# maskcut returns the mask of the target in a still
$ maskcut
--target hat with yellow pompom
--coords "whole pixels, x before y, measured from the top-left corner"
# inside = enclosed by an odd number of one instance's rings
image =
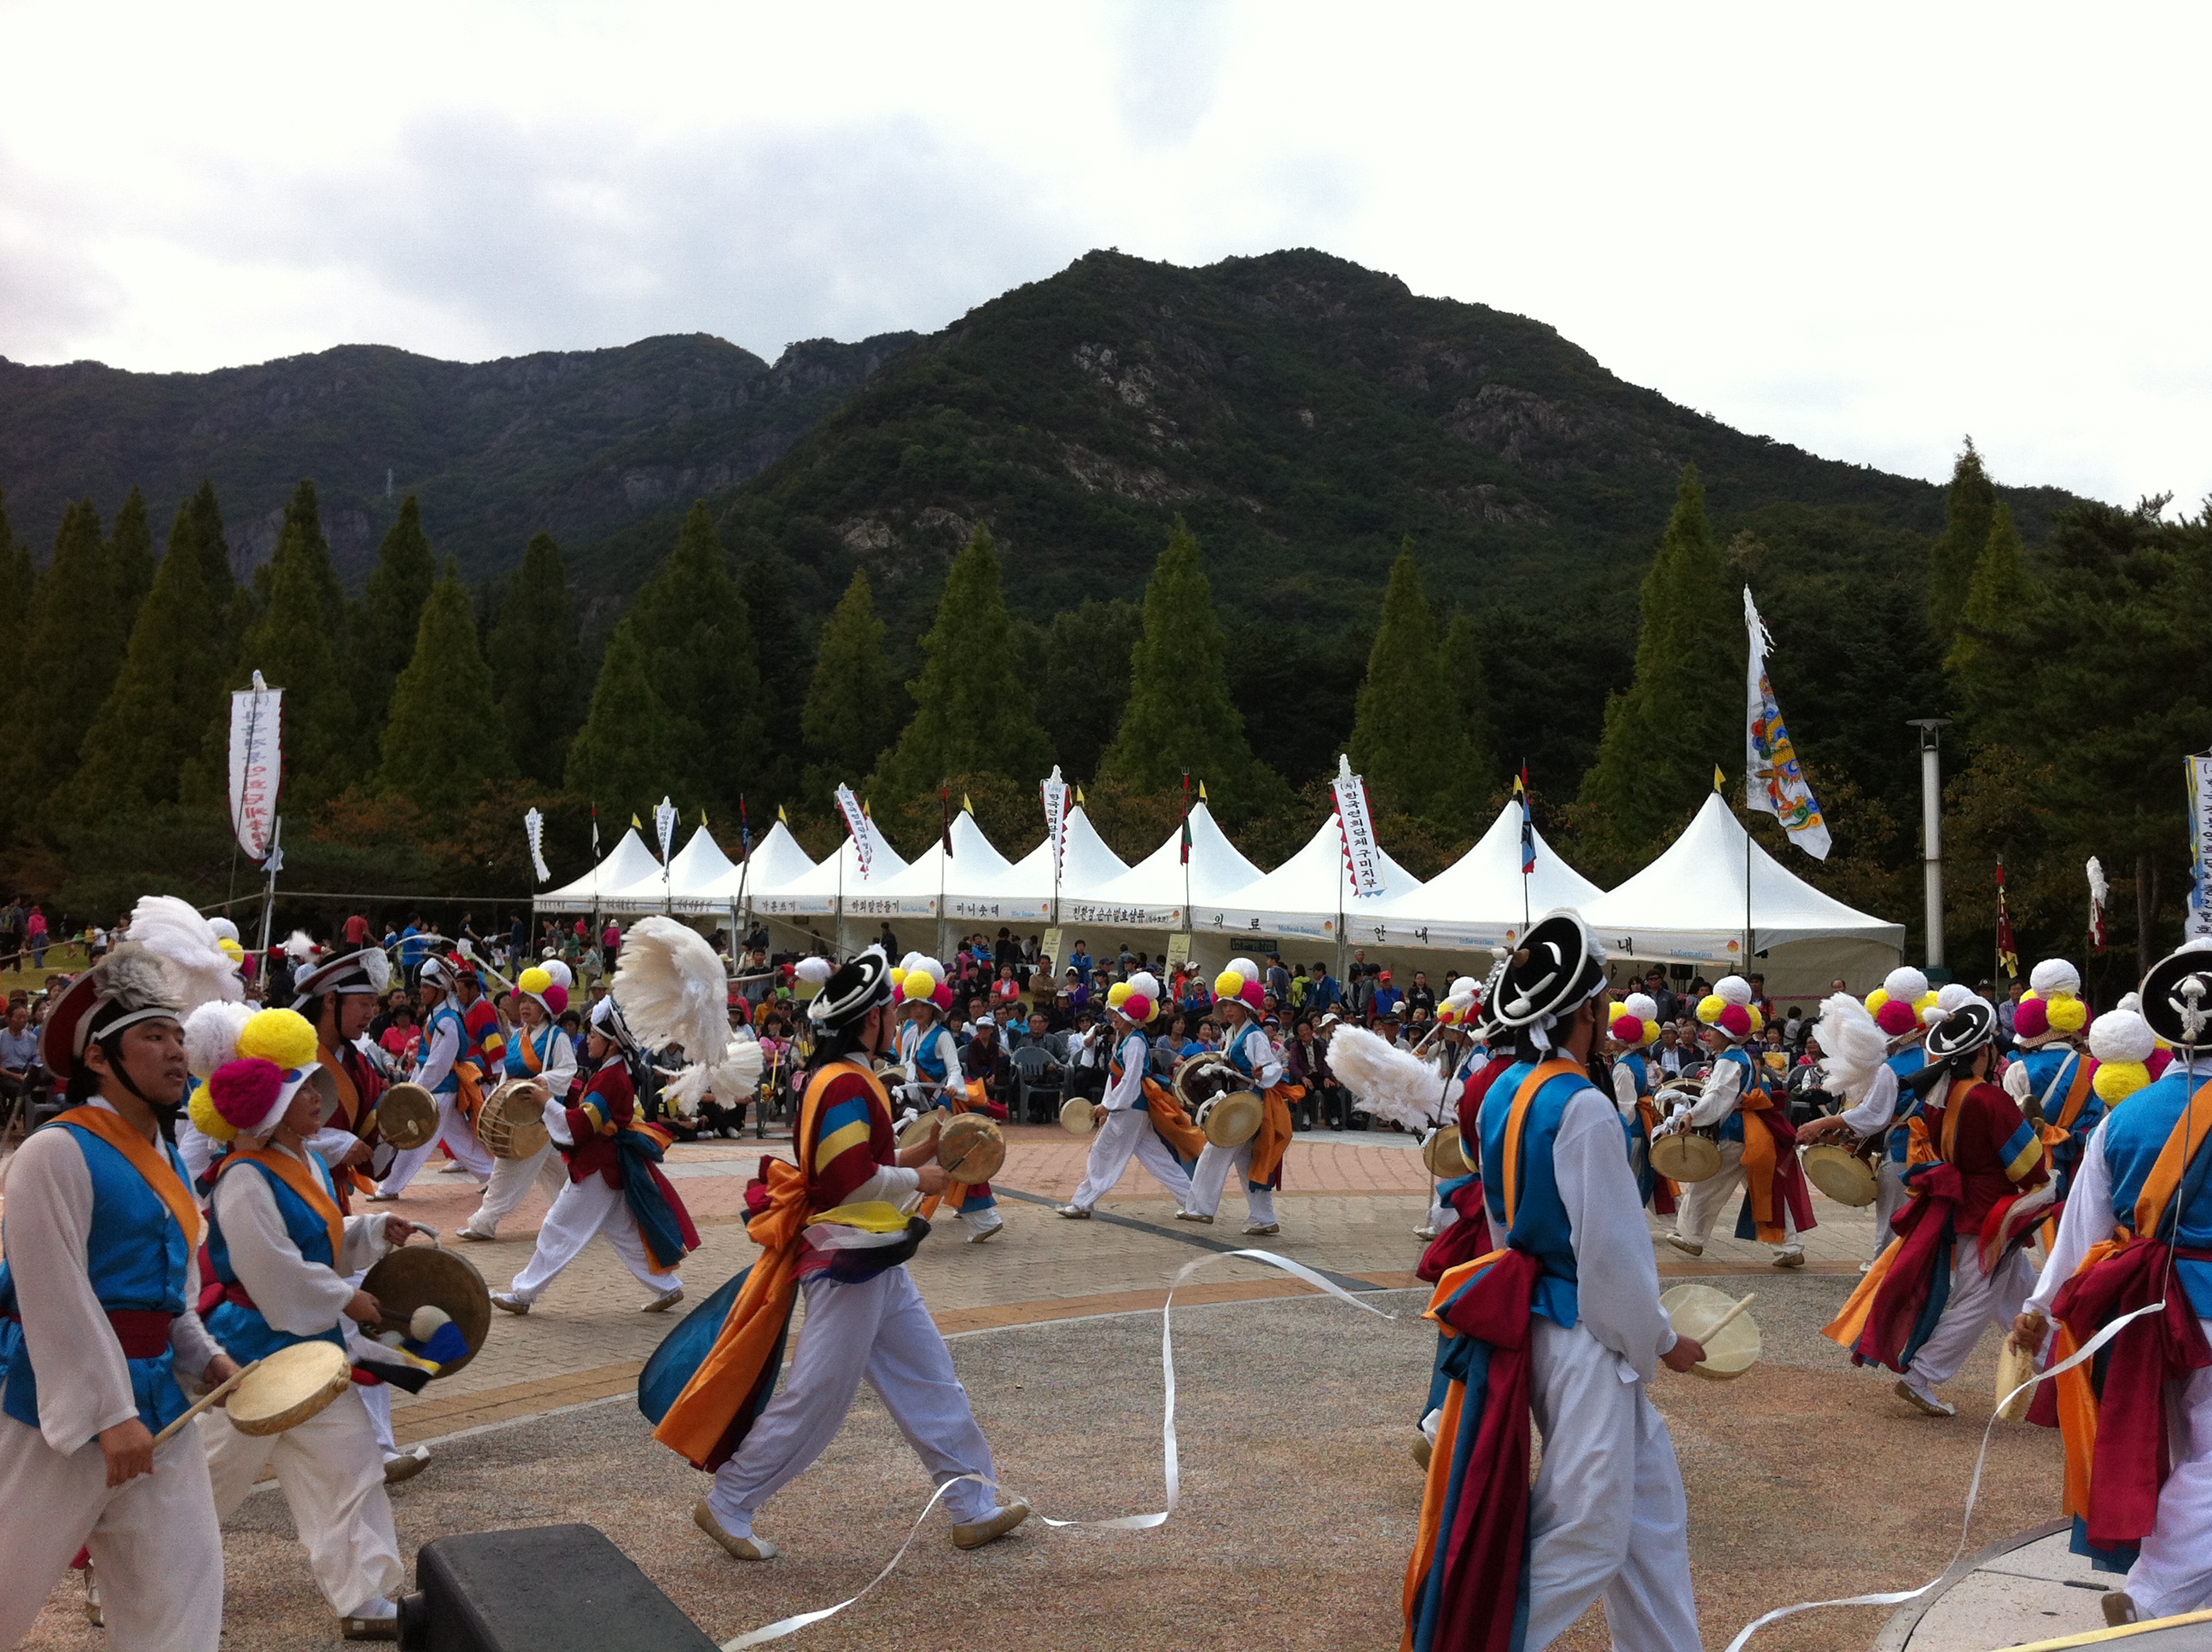
[[[1739,1043],[1764,1028],[1763,1014],[1752,1004],[1752,992],[1748,983],[1741,976],[1729,975],[1717,983],[1712,993],[1699,1001],[1696,1012],[1699,1021],[1732,1042]]]
[[[264,1136],[275,1127],[296,1093],[319,1067],[314,1026],[293,1010],[274,1009],[256,1012],[237,1032],[234,1058],[219,1066],[191,1096],[189,1114],[195,1127],[214,1140],[229,1142],[241,1136]]]

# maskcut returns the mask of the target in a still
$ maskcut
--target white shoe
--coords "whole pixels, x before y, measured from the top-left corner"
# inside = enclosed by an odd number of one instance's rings
[[[104,1627],[104,1618],[94,1567],[88,1562],[84,1570],[85,1594],[82,1606],[88,1623],[94,1627]]]
[[[489,1300],[495,1308],[515,1315],[527,1315],[531,1310],[532,1303],[508,1292],[492,1292]]]
[[[393,1641],[397,1639],[397,1608],[390,1600],[379,1597],[364,1603],[340,1618],[341,1639],[351,1641]]]
[[[1438,1230],[1430,1226],[1425,1225],[1412,1230],[1413,1236],[1425,1240],[1432,1241],[1438,1236]]]
[[[419,1445],[411,1452],[394,1455],[385,1458],[383,1474],[384,1483],[387,1487],[401,1484],[420,1473],[427,1465],[430,1455],[428,1447]]]
[[[1249,1221],[1241,1230],[1243,1234],[1249,1236],[1271,1236],[1279,1233],[1279,1224],[1272,1222],[1264,1224]]]
[[[966,1242],[970,1245],[981,1245],[999,1236],[1004,1230],[1004,1221],[992,1227],[969,1232]]]
[[[1948,1403],[1913,1388],[1907,1381],[1901,1378],[1893,1385],[1893,1394],[1923,1414],[1933,1418],[1948,1418],[1956,1416],[1956,1407]]]
[[[1176,1212],[1176,1219],[1194,1222],[1211,1225],[1214,1221],[1214,1217],[1209,1214],[1185,1209]]]
[[[774,1558],[781,1551],[769,1540],[755,1536],[738,1537],[728,1533],[717,1520],[707,1501],[702,1497],[695,1505],[692,1516],[695,1525],[734,1558],[750,1561],[763,1561]]]
[[[679,1286],[671,1291],[661,1294],[641,1305],[639,1312],[653,1314],[664,1313],[684,1299],[685,1293],[683,1287]]]
[[[394,1202],[399,1199],[400,1195],[398,1192],[387,1192],[380,1187],[368,1194],[366,1198],[368,1202]]]
[[[462,1241],[480,1242],[496,1242],[497,1233],[478,1231],[471,1227],[465,1225],[456,1230],[455,1236]]]
[[[1072,1203],[1056,1207],[1056,1214],[1066,1219],[1077,1220],[1091,1219],[1092,1212],[1090,1209]]]
[[[1675,1249],[1692,1257],[1702,1256],[1704,1247],[1701,1242],[1686,1238],[1677,1234],[1669,1233],[1665,1236],[1666,1242]]]
[[[1806,1264],[1806,1257],[1802,1248],[1792,1248],[1778,1252],[1773,1258],[1771,1265],[1777,1268],[1790,1269],[1802,1268]]]
[[[1871,1260],[1862,1264],[1857,1272],[1863,1276],[1869,1272],[1875,1264]]]

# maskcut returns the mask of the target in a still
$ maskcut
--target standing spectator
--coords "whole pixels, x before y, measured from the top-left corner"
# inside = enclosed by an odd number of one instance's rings
[[[1385,969],[1376,977],[1370,995],[1370,1012],[1377,1016],[1396,1016],[1401,1009],[1405,995],[1393,983],[1392,973]]]
[[[1369,973],[1369,966],[1355,962],[1350,968],[1350,989],[1352,1008],[1356,1015],[1364,1017],[1371,1013],[1376,981],[1375,975]]]
[[[2008,1046],[2011,1046],[2015,1036],[2015,1017],[2026,989],[2026,983],[2015,976],[2008,981],[2005,1000],[1997,1005],[2000,1039]],[[1842,990],[1838,986],[1831,990]]]
[[[43,969],[49,943],[48,923],[40,903],[33,902],[29,908],[26,919],[25,943],[30,951],[33,969]]]
[[[410,914],[399,938],[400,956],[404,980],[410,988],[417,984],[421,966],[429,950],[430,943],[418,914]]]
[[[610,916],[600,936],[600,945],[603,956],[603,968],[611,969],[617,961],[622,940],[622,932],[616,920]]]
[[[1279,1005],[1288,1008],[1291,987],[1291,975],[1279,953],[1270,953],[1264,974],[1265,991]]]
[[[1752,992],[1751,1006],[1758,1011],[1759,1017],[1771,1025],[1775,1020],[1773,1005],[1765,991],[1763,974],[1752,974],[1746,980]]]
[[[1680,998],[1673,990],[1664,972],[1655,966],[1647,975],[1646,990],[1655,1001],[1658,1018],[1662,1023],[1671,1023],[1681,1018],[1683,1008]]]
[[[1086,989],[1089,986],[1096,964],[1087,950],[1087,942],[1079,938],[1073,944],[1073,952],[1068,961],[1068,969],[1077,976]]]
[[[902,957],[897,938],[886,920],[881,924],[878,942],[887,957],[896,960]]]
[[[1415,970],[1411,986],[1406,992],[1404,1006],[1409,1014],[1423,1019],[1432,1018],[1436,1005],[1436,995],[1424,971]]]
[[[371,927],[365,915],[356,913],[346,918],[342,927],[346,950],[357,951],[368,945],[371,938]]]
[[[1310,981],[1304,1007],[1321,1012],[1340,1009],[1345,1002],[1341,985],[1328,974],[1325,963],[1317,961],[1310,965]]]

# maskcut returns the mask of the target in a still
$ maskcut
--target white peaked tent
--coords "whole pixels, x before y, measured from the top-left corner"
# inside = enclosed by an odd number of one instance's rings
[[[731,862],[703,825],[670,859],[665,881],[657,865],[648,874],[601,901],[604,909],[621,914],[647,914],[668,908],[684,914],[714,909],[701,899],[701,892],[733,868]]]
[[[1524,881],[1522,867],[1520,805],[1509,801],[1483,837],[1452,865],[1409,895],[1395,898],[1370,915],[1363,905],[1362,921],[1389,926],[1389,944],[1443,949],[1492,947],[1516,941],[1527,921],[1558,908],[1587,908],[1602,892],[1560,859],[1540,834],[1533,831],[1534,866]]]
[[[1764,969],[1772,996],[1801,996],[1839,975],[1865,991],[1898,963],[1905,941],[1905,927],[1862,914],[1796,878],[1751,839],[1718,793],[1713,793],[1684,833],[1652,863],[1615,890],[1590,902],[1582,911],[1597,939],[1616,957],[1718,965],[1737,971]],[[1747,964],[1742,958],[1747,909],[1753,952],[1765,956]],[[1746,869],[1749,871],[1750,900],[1746,902]]]
[[[1184,928],[1187,906],[1200,912],[1260,880],[1262,872],[1229,841],[1202,799],[1193,807],[1188,818],[1191,845],[1188,865],[1183,862],[1180,829],[1137,865],[1099,886],[1086,890],[1070,888],[1064,881],[1060,909],[1062,923],[1109,928]]]
[[[848,833],[836,853],[798,872],[787,882],[771,883],[762,876],[763,868],[757,863],[746,904],[757,915],[782,918],[833,914],[842,908],[846,915],[884,915],[878,897],[885,884],[906,870],[906,864],[870,818],[865,820],[870,849],[869,876],[863,878],[854,839]]]
[[[1194,901],[1194,930],[1219,933],[1285,934],[1335,940],[1341,915],[1345,938],[1364,945],[1402,944],[1403,925],[1385,916],[1387,909],[1419,892],[1424,885],[1378,847],[1377,857],[1383,876],[1383,889],[1364,898],[1353,895],[1340,827],[1333,812],[1304,847],[1283,865],[1212,907]]]
[[[1066,819],[1057,894],[1064,914],[1071,902],[1081,901],[1090,892],[1127,874],[1129,870],[1097,833],[1081,805],[1073,806]],[[1008,891],[1018,897],[1042,899],[1049,908],[1055,894],[1052,846],[1048,837],[1012,868],[1007,883]]]
[[[749,869],[744,863],[732,866],[698,891],[699,910],[723,912],[738,903],[742,891],[745,905],[750,906],[756,896],[791,884],[813,870],[815,865],[780,818],[751,852]]]
[[[953,817],[949,831],[953,850],[948,859],[941,835],[927,852],[896,877],[871,889],[871,904],[857,909],[864,915],[921,915],[949,920],[956,924],[1034,921],[1051,916],[1048,865],[1044,896],[1018,894],[1014,887],[1013,867],[988,841],[965,808]],[[878,909],[878,902],[896,902],[895,906]],[[848,914],[857,910],[848,901]]]
[[[543,912],[590,912],[597,907],[604,909],[607,898],[649,876],[658,882],[661,871],[659,860],[644,843],[635,829],[627,829],[613,850],[593,870],[568,885],[534,896],[533,909]]]

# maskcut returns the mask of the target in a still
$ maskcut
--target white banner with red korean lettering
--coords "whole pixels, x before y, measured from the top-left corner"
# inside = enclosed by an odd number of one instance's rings
[[[252,688],[233,693],[229,749],[229,802],[234,832],[242,852],[257,862],[265,859],[271,847],[281,778],[281,689],[269,689],[256,671]]]
[[[1375,831],[1363,778],[1351,771],[1347,756],[1340,756],[1340,769],[1332,784],[1342,838],[1349,888],[1355,897],[1381,894],[1386,885],[1380,847]]]

